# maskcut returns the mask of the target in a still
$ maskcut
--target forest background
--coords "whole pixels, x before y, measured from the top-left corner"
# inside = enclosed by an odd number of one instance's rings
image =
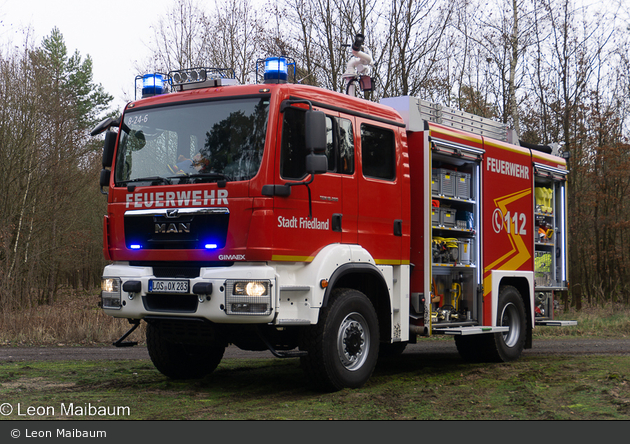
[[[136,75],[199,66],[231,67],[243,84],[256,81],[256,61],[269,55],[283,55],[295,59],[300,81],[338,91],[343,89],[342,75],[350,56],[348,46],[358,32],[365,36],[364,50],[374,58],[375,89],[367,99],[409,95],[498,120],[514,127],[523,141],[542,144],[559,143],[569,156],[568,204],[569,208],[570,294],[564,302],[579,310],[583,304],[630,303],[630,6],[619,0],[582,5],[569,0],[403,0],[396,2],[369,0],[303,0],[199,2],[195,0],[178,0],[154,23],[146,23],[153,33],[146,59],[138,65]],[[68,50],[59,28],[39,42],[32,41],[32,31],[24,30],[24,41],[0,49],[0,311],[53,304],[62,288],[93,290],[99,286],[102,269],[106,263],[102,253],[102,220],[107,204],[98,187],[102,141],[88,135],[99,119],[121,112],[110,107],[113,97],[92,79],[92,58]]]

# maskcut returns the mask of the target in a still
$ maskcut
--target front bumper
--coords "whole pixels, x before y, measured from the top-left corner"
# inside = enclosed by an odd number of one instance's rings
[[[114,317],[134,319],[142,319],[147,316],[183,317],[202,318],[217,323],[272,323],[277,311],[278,301],[277,278],[275,270],[264,263],[242,263],[227,267],[198,267],[198,272],[183,276],[174,272],[172,276],[165,275],[163,270],[157,273],[153,266],[133,266],[126,263],[115,263],[104,268],[101,301],[104,312]]]

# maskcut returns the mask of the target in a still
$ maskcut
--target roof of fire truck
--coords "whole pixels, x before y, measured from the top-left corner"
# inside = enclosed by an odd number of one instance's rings
[[[274,75],[269,78],[266,69],[265,74],[265,79],[262,83],[244,84],[238,84],[236,79],[223,77],[219,74],[212,78],[207,74],[198,74],[202,71],[212,72],[213,68],[196,68],[188,70],[174,71],[165,76],[158,74],[149,74],[136,79],[143,79],[142,98],[128,104],[127,108],[155,106],[179,103],[183,101],[210,100],[216,98],[277,93],[284,100],[285,98],[309,100],[313,106],[333,110],[337,109],[365,115],[372,119],[383,119],[398,126],[405,126],[403,119],[397,111],[389,106],[318,87],[296,83],[290,83],[284,78],[277,79]],[[194,77],[186,73],[186,79],[193,77],[197,80],[175,81],[184,77],[181,73],[198,72]]]
[[[517,135],[511,133],[506,124],[427,102],[414,97],[402,97],[386,99],[379,103],[314,86],[288,82],[288,69],[291,64],[283,57],[272,57],[257,62],[256,83],[243,85],[238,83],[232,70],[212,68],[195,68],[173,71],[168,74],[148,74],[136,77],[136,81],[142,80],[142,98],[128,104],[127,108],[160,106],[188,101],[199,101],[238,96],[266,94],[276,95],[284,99],[307,99],[313,106],[333,110],[351,111],[355,114],[382,120],[398,126],[405,126],[409,131],[430,130],[433,135],[462,140],[481,146],[485,143],[497,144],[506,149],[529,152],[537,161],[554,165],[559,168],[566,169],[566,160],[558,155],[544,152],[534,146],[522,146]],[[422,122],[422,128],[415,128],[410,123],[412,113],[417,113],[416,121]],[[264,64],[263,82],[259,83],[258,64]]]

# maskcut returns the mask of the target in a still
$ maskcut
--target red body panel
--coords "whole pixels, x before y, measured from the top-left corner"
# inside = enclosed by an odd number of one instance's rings
[[[253,95],[268,92],[270,96],[269,116],[264,153],[259,173],[251,181],[229,182],[223,187],[216,184],[138,186],[129,191],[126,187],[114,187],[112,178],[110,184],[108,213],[104,227],[104,251],[107,258],[114,261],[310,261],[326,245],[338,243],[359,243],[370,252],[377,262],[394,264],[409,263],[409,201],[408,192],[409,172],[404,128],[400,116],[389,108],[325,90],[298,85],[249,85],[196,90],[146,99],[131,105],[137,109],[141,107],[244,95]],[[317,175],[309,186],[292,186],[290,197],[267,197],[262,195],[263,185],[282,185],[288,181],[280,177],[280,149],[282,129],[280,102],[290,98],[306,98],[329,115],[342,115],[353,122],[355,146],[355,172],[351,175],[331,173]],[[227,208],[230,214],[228,235],[225,247],[217,250],[170,250],[128,249],[125,242],[124,215],[126,211],[171,208],[207,208]],[[361,175],[360,123],[371,121],[362,116],[368,116],[381,120],[378,124],[395,132],[396,142],[396,180],[386,182],[367,179]],[[341,232],[332,231],[332,219],[335,214],[343,215]],[[394,220],[403,220],[402,236],[394,236]],[[309,217],[309,187],[311,196],[312,217]]]
[[[534,216],[533,211],[533,173],[531,155],[529,150],[485,139],[484,147],[486,151],[482,170],[483,194],[483,287],[484,298],[488,297],[492,290],[490,277],[492,270],[506,270],[533,271]],[[488,302],[484,307],[484,318],[487,322],[491,317],[490,306]]]
[[[425,261],[425,255],[432,253],[429,251],[425,251],[425,232],[424,221],[426,209],[424,205],[424,196],[426,192],[430,194],[430,190],[425,190],[423,175],[412,174],[411,179],[410,192],[412,204],[411,207],[411,231],[410,260],[414,267],[410,277],[411,286],[410,291],[413,293],[423,293],[425,282],[423,270]],[[430,148],[425,143],[425,134],[421,132],[410,132],[408,135],[410,167],[411,172],[420,171],[425,171],[425,156],[425,151]]]

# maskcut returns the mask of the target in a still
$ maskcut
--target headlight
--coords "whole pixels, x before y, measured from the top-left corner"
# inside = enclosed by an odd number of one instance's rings
[[[245,282],[234,282],[233,293],[234,295],[245,296],[250,296],[255,297],[260,296],[264,296],[268,294],[268,282],[254,281],[249,281]]]
[[[226,281],[226,314],[257,315],[269,315],[271,312],[271,300],[270,281],[263,280],[241,281]]]
[[[103,278],[101,284],[101,291],[102,307],[110,309],[121,309],[121,282],[119,278]]]

